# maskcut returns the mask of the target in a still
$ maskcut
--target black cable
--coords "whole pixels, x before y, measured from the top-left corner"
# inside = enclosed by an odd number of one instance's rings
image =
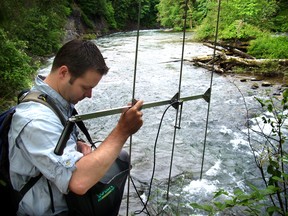
[[[143,207],[141,210],[137,210],[133,212],[136,214],[139,214],[143,212],[144,213],[150,216],[150,214],[148,210],[147,210],[147,206],[151,193],[152,186],[155,173],[156,161],[156,148],[160,132],[160,131],[164,117],[166,113],[170,107],[176,104],[179,104],[179,101],[174,101],[176,102],[171,103],[164,111],[161,118],[158,129],[155,141],[154,147],[153,162],[153,166],[151,179],[150,181],[148,193],[146,202],[144,203],[133,181],[132,182],[135,190],[143,205]],[[162,212],[158,213],[156,214],[158,215]],[[145,209],[147,212],[144,212]],[[131,179],[132,181],[132,176]]]

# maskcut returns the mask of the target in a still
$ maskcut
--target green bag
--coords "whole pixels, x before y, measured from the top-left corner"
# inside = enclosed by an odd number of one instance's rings
[[[125,186],[126,181],[129,173],[130,168],[129,163],[128,152],[122,151],[118,158],[115,161],[104,177],[96,184],[84,195],[78,195],[70,191],[66,196],[66,201],[68,206],[69,212],[69,216],[117,216],[120,208]]]

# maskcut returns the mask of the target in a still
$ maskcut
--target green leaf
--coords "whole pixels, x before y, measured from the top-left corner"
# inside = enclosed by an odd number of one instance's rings
[[[222,189],[221,189],[218,191],[214,192],[215,194],[213,198],[216,198],[222,195],[224,195],[228,196],[229,195],[228,192],[227,192]]]
[[[213,212],[213,207],[210,205],[204,205],[206,204],[202,205],[201,205],[197,203],[190,203],[189,205],[193,207],[194,208],[203,210],[209,212]]]

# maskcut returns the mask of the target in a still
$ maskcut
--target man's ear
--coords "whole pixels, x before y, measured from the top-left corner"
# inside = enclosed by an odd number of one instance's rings
[[[60,67],[58,71],[58,74],[60,79],[64,79],[68,77],[69,77],[70,80],[70,75],[68,67],[65,65],[64,65]]]

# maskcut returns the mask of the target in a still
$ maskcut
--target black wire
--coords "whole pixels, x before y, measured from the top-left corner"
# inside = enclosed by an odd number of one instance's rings
[[[151,179],[150,181],[148,193],[146,202],[144,203],[134,183],[132,182],[135,190],[143,205],[143,207],[141,210],[137,210],[133,212],[136,214],[139,214],[143,212],[144,213],[150,216],[150,214],[148,210],[147,210],[147,206],[151,193],[152,186],[155,173],[156,161],[156,148],[160,132],[160,131],[164,117],[166,113],[170,107],[176,104],[179,104],[179,101],[174,101],[176,102],[171,103],[164,111],[161,118],[158,129],[155,141],[154,147],[153,162],[153,166]],[[162,212],[158,213],[156,214],[158,215]],[[147,212],[144,212],[145,209]],[[132,177],[131,178],[132,180]]]
[[[97,146],[94,144],[98,143],[102,143],[104,141],[101,140],[97,140],[99,141],[96,141],[92,143],[91,142],[91,147],[92,151],[93,149],[97,149]]]

